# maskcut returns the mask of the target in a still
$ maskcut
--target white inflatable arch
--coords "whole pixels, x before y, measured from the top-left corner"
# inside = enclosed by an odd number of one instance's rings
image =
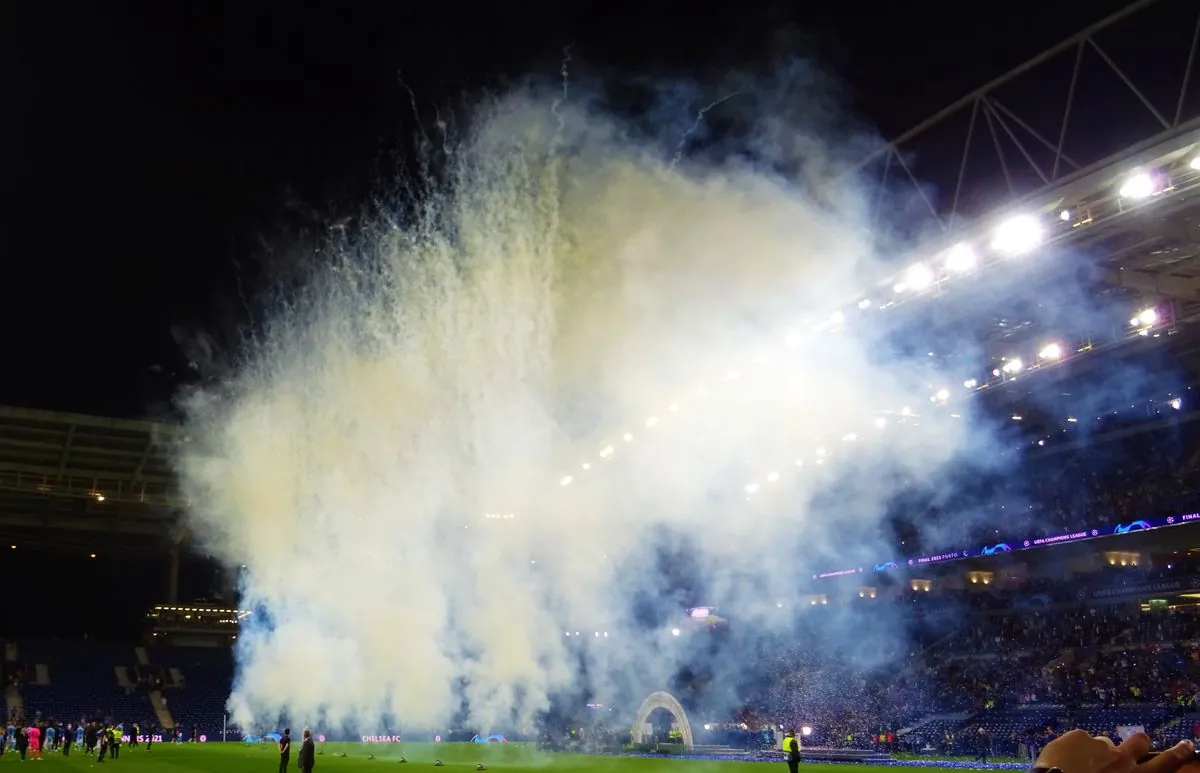
[[[639,709],[633,728],[632,737],[636,743],[641,737],[643,727],[652,712],[658,709],[665,709],[671,713],[682,733],[682,744],[689,749],[694,747],[692,731],[684,710],[681,704],[671,695],[665,692],[659,691],[653,693],[646,698]]]

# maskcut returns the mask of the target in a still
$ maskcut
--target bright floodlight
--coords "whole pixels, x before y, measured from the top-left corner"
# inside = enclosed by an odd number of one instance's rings
[[[935,396],[938,402],[944,402],[948,400],[950,396],[950,393],[948,389],[942,388],[937,391]]]
[[[803,726],[801,729],[802,736],[807,737],[811,735],[813,731],[813,728],[809,726]]]
[[[905,277],[905,284],[910,288],[916,291],[920,291],[931,285],[937,278],[930,269],[922,264],[915,264],[907,270]]]
[[[1169,403],[1170,407],[1175,410],[1180,410],[1182,406],[1182,402],[1181,398],[1173,398]]]
[[[1155,193],[1155,184],[1154,180],[1150,174],[1143,172],[1138,172],[1129,177],[1119,190],[1119,195],[1123,198],[1138,200],[1147,198],[1151,196]]]
[[[992,248],[1006,255],[1018,255],[1026,253],[1038,246],[1042,241],[1044,233],[1040,222],[1034,217],[1027,215],[1020,215],[1012,218],[1002,223],[995,229],[991,244]]]
[[[573,476],[568,475],[561,478],[560,483],[561,486],[565,487],[571,484],[573,480]]]
[[[1144,326],[1148,327],[1152,326],[1158,322],[1158,315],[1157,310],[1153,307],[1149,307],[1139,312],[1131,321],[1132,326]]]
[[[1018,358],[1014,358],[1005,362],[1001,369],[1006,373],[1014,375],[1020,372],[1023,367],[1022,361]]]
[[[1061,211],[1059,216],[1061,221],[1068,222],[1071,218],[1071,214],[1069,210],[1065,209]]]
[[[1039,359],[1048,360],[1057,360],[1061,358],[1063,354],[1062,347],[1056,343],[1051,343],[1042,348],[1038,355]]]
[[[871,306],[871,301],[868,299],[862,299],[858,304],[858,308],[861,310],[865,310]]]
[[[676,628],[673,628],[671,632],[673,636],[679,636],[681,632],[680,633],[680,629]]]
[[[968,271],[973,268],[976,262],[976,256],[973,249],[968,244],[960,243],[951,248],[947,254],[946,259],[946,268],[951,271],[956,272],[963,272]]]
[[[1189,165],[1191,169],[1196,171],[1200,171],[1200,155],[1191,160]]]

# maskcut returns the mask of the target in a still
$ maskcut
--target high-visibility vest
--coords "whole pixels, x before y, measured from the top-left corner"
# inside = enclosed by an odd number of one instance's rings
[[[799,748],[797,740],[794,736],[786,736],[783,740],[783,752],[789,754],[794,752],[799,754]]]

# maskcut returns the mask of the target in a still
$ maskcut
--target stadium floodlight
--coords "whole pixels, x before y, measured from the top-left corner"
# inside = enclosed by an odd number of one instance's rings
[[[858,307],[860,310],[864,310],[870,307],[872,303],[870,299],[864,299],[858,302]]]
[[[877,428],[883,428],[887,425],[887,420],[883,417],[876,418],[874,423]]]
[[[898,283],[893,286],[893,291],[898,294],[904,293],[908,288],[906,284],[902,283]]]
[[[1195,156],[1190,162],[1189,167],[1193,170],[1200,171],[1200,156]]]
[[[1154,178],[1147,172],[1136,172],[1129,177],[1118,191],[1120,197],[1135,200],[1140,200],[1148,198],[1157,192]]]
[[[1001,368],[1002,372],[1012,375],[1019,373],[1023,368],[1023,362],[1018,358],[1012,358],[1014,359],[1007,360]]]
[[[1170,407],[1175,410],[1180,410],[1182,406],[1182,402],[1181,398],[1172,398],[1169,402]]]
[[[670,633],[674,636],[680,636],[681,632],[679,628],[674,628]]]
[[[935,396],[939,402],[944,402],[948,400],[950,396],[949,390],[945,388],[942,388],[937,391]]]
[[[1060,219],[1064,222],[1068,222],[1071,218],[1071,214],[1069,210],[1063,209],[1059,215]]]
[[[963,386],[967,389],[975,389],[978,385],[977,379],[968,379],[963,382]]]
[[[745,491],[750,494],[752,494],[758,491],[760,487],[758,483],[750,483],[745,486]]]
[[[570,485],[573,481],[573,477],[569,475],[560,478],[560,486],[565,487]]]
[[[1050,343],[1041,349],[1038,354],[1039,359],[1046,360],[1059,360],[1063,355],[1062,347],[1056,343]]]
[[[947,269],[953,272],[962,273],[970,270],[976,265],[976,256],[974,251],[971,246],[965,243],[959,243],[952,247],[947,253],[945,263]]]
[[[1130,321],[1131,326],[1138,327],[1150,327],[1154,325],[1158,322],[1158,311],[1153,307],[1147,307],[1139,312]]]
[[[918,292],[927,288],[936,281],[936,277],[933,271],[922,264],[918,263],[910,267],[906,273],[905,278],[905,285],[910,288]]]
[[[1024,254],[1041,244],[1044,236],[1043,228],[1037,218],[1029,215],[1019,215],[1003,222],[995,229],[991,243],[992,248],[1005,255],[1014,256]]]
[[[809,726],[803,726],[801,729],[801,735],[805,737],[811,736],[812,732],[813,732],[813,728]]]

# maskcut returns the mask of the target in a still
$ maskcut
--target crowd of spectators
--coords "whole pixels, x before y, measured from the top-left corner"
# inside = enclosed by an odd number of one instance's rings
[[[962,753],[986,742],[992,753],[1014,754],[1017,747],[1028,750],[1066,723],[1074,726],[1098,723],[1096,731],[1112,735],[1116,728],[1102,712],[1119,710],[1153,730],[1194,710],[1200,697],[1200,606],[1147,610],[1137,603],[1088,605],[1077,602],[1043,610],[978,609],[964,615],[959,629],[930,645],[913,643],[907,652],[894,651],[870,668],[839,655],[837,647],[821,646],[819,626],[780,650],[764,701],[753,707],[755,716],[773,727],[811,727],[810,743],[822,746],[944,752],[948,745]],[[921,732],[921,719],[932,716],[950,717]]]
[[[922,511],[922,516],[911,520],[909,507],[895,528],[907,554],[924,554],[963,544],[977,545],[1059,535],[1159,515],[1172,515],[1200,508],[1200,479],[1195,475],[1193,453],[1200,444],[1200,428],[1189,423],[1129,434],[1127,427],[1093,428],[1088,444],[1033,445],[1024,453],[1015,456],[1009,466],[1000,466],[990,478],[963,487],[959,497]]]

